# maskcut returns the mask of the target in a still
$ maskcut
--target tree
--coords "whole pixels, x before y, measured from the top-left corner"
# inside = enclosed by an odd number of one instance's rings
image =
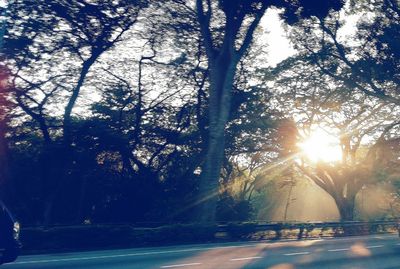
[[[298,52],[298,56],[285,63],[297,65],[297,71],[294,76],[298,81],[291,80],[294,88],[292,97],[299,100],[299,106],[310,113],[303,118],[308,127],[314,122],[318,122],[318,115],[327,111],[333,115],[329,117],[332,126],[340,131],[342,152],[343,152],[342,164],[329,167],[325,164],[315,168],[319,176],[313,180],[333,196],[338,206],[342,219],[353,219],[353,213],[355,197],[362,186],[374,179],[382,178],[378,173],[388,174],[393,173],[393,163],[396,159],[389,149],[385,155],[380,148],[399,143],[397,135],[399,122],[397,117],[399,103],[398,56],[399,1],[350,1],[346,11],[332,13],[326,18],[312,18],[301,21],[292,28],[291,38]],[[357,30],[350,38],[344,39],[343,26],[347,23],[342,14],[358,16]],[[325,88],[328,94],[315,94],[319,99],[310,99],[306,93],[301,98],[296,90],[302,87],[304,92],[306,87]],[[373,138],[368,146],[362,143],[368,137]],[[340,117],[345,117],[344,121],[340,122]],[[313,77],[307,81],[307,77]],[[335,184],[331,184],[333,178]],[[308,106],[303,105],[306,101]]]
[[[350,1],[346,10],[341,12],[334,12],[325,19],[317,18],[301,21],[292,28],[291,38],[299,54],[308,57],[308,61],[316,66],[325,74],[336,80],[346,84],[349,88],[380,99],[387,102],[399,105],[399,65],[400,53],[398,45],[400,38],[399,31],[400,27],[399,18],[399,2],[394,0],[381,0],[377,1]],[[352,33],[344,33],[344,28],[347,14],[358,17],[356,31]],[[351,36],[343,38],[345,34]]]
[[[9,4],[7,15],[8,26],[5,38],[5,53],[12,67],[14,79],[16,100],[21,108],[30,116],[39,123],[45,141],[49,142],[51,138],[46,117],[49,109],[47,108],[50,98],[59,98],[67,92],[67,100],[63,100],[65,104],[62,120],[63,139],[67,145],[71,143],[71,114],[89,72],[91,68],[106,51],[122,40],[122,36],[138,21],[139,12],[147,5],[146,1],[101,1],[89,2],[77,0],[78,1],[16,1]],[[32,76],[33,73],[42,73],[41,77]]]
[[[44,184],[44,190],[46,198],[44,202],[44,218],[46,223],[50,222],[54,202],[63,186],[67,181],[74,162],[73,137],[73,119],[72,112],[79,97],[93,65],[98,62],[101,57],[123,39],[123,35],[138,21],[139,13],[147,5],[147,1],[77,1],[14,1],[7,6],[8,10],[6,16],[8,26],[6,30],[4,42],[4,53],[11,71],[14,94],[13,98],[18,107],[23,113],[17,110],[12,111],[16,117],[25,122],[28,115],[33,121],[33,128],[36,133],[36,125],[43,138],[44,146],[42,153],[43,160],[52,159],[53,166],[43,170],[43,180],[50,184]],[[25,133],[27,129],[32,132],[32,128],[19,128]],[[62,108],[63,112],[59,112],[57,108]],[[65,154],[59,154],[61,150]],[[54,160],[55,155],[58,159]]]
[[[275,84],[275,87],[280,88],[284,94],[276,96],[274,102],[280,109],[296,116],[299,131],[298,144],[314,131],[319,128],[325,129],[327,135],[337,136],[337,146],[341,148],[342,156],[340,162],[329,162],[323,161],[313,162],[303,157],[301,163],[297,163],[297,168],[317,185],[328,193],[334,200],[338,208],[342,220],[353,220],[356,196],[363,186],[389,180],[390,176],[397,162],[397,157],[392,155],[393,150],[382,150],[390,145],[398,144],[398,132],[400,124],[398,120],[399,110],[396,104],[383,103],[380,99],[366,95],[361,92],[357,93],[345,83],[329,76],[301,56],[297,56],[276,67],[280,78]],[[301,149],[297,148],[292,151],[301,156]]]
[[[202,169],[202,179],[200,185],[200,199],[204,201],[200,214],[202,222],[213,222],[215,218],[215,207],[219,176],[223,158],[225,143],[224,133],[229,114],[232,94],[232,88],[235,78],[237,65],[251,44],[256,29],[266,9],[273,6],[286,8],[284,16],[290,23],[298,20],[298,10],[303,17],[317,16],[322,18],[326,16],[331,8],[338,10],[342,7],[341,1],[333,1],[316,5],[310,1],[300,1],[296,4],[290,4],[285,1],[242,1],[238,0],[232,1],[210,1],[196,0],[196,10],[204,47],[206,52],[209,70],[209,117],[208,142],[206,159]]]

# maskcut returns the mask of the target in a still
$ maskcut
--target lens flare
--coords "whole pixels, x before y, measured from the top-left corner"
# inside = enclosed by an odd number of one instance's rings
[[[328,163],[341,161],[342,157],[342,153],[341,148],[339,142],[339,138],[329,134],[329,133],[322,129],[315,129],[305,141],[299,144],[304,156],[308,159],[313,162],[328,162]]]

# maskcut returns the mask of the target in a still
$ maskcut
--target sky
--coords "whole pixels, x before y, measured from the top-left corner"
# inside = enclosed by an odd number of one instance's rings
[[[287,34],[284,28],[284,22],[280,19],[279,14],[279,9],[273,8],[269,8],[263,17],[260,23],[263,31],[262,42],[266,44],[268,47],[267,65],[273,67],[282,61],[289,57],[294,55],[296,51],[290,43],[289,39],[287,38]],[[360,14],[352,15],[345,14],[346,6],[341,12],[341,16],[345,18],[345,22],[343,26],[339,29],[338,36],[339,34],[339,40],[346,41],[350,41],[353,39],[351,37],[355,34],[357,29],[356,24],[360,18]]]
[[[286,33],[283,26],[283,21],[279,18],[279,9],[268,9],[261,21],[260,24],[263,30],[262,42],[268,46],[267,50],[268,52],[267,61],[267,65],[272,66],[276,66],[278,63],[295,54],[295,50],[286,36]]]

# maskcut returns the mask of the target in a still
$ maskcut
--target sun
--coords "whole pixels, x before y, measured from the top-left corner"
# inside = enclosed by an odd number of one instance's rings
[[[330,134],[322,128],[318,128],[313,130],[309,136],[303,142],[299,143],[299,146],[302,151],[303,155],[308,159],[313,162],[324,162],[331,163],[340,161],[342,158],[342,153],[338,138]]]

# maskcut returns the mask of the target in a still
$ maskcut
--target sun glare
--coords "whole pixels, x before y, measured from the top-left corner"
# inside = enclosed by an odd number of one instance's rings
[[[303,153],[306,158],[313,162],[320,162],[318,161],[327,162],[336,162],[341,160],[342,156],[341,149],[339,143],[339,139],[328,133],[322,129],[315,129],[305,141],[299,144],[300,148],[301,148]]]

